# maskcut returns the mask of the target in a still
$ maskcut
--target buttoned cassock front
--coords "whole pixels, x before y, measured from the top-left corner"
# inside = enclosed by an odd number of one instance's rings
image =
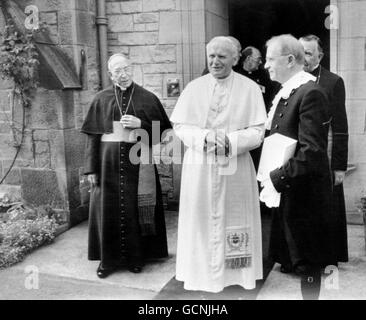
[[[258,193],[254,167],[248,151],[261,144],[266,116],[261,90],[254,82],[232,71],[230,76],[223,82],[228,97],[218,111],[213,100],[216,80],[209,74],[192,81],[184,90],[171,117],[176,134],[183,142],[187,148],[183,162],[179,214],[176,279],[184,282],[184,288],[188,290],[199,290],[217,292],[230,285],[239,285],[247,289],[254,289],[256,279],[262,279],[262,257],[261,228]],[[252,255],[252,263],[250,267],[235,269],[225,268],[225,236],[226,228],[236,224],[246,225],[251,234],[250,243]],[[231,143],[232,151],[229,159],[222,158],[215,161],[215,155],[204,153],[204,140],[210,129],[220,129],[225,131]],[[221,165],[227,160],[227,166]]]

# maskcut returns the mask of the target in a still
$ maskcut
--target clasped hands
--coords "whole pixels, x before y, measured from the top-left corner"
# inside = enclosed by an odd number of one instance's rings
[[[228,138],[223,130],[218,130],[216,131],[212,130],[206,135],[205,142],[205,151],[208,153],[213,153],[213,152],[217,155],[223,155],[227,156],[229,154],[230,148],[230,142]]]
[[[138,118],[132,115],[123,115],[121,118],[120,122],[123,126],[124,128],[133,129],[141,128],[141,120]]]

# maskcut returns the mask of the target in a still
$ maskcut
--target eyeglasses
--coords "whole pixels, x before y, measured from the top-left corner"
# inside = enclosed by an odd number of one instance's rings
[[[132,69],[132,66],[127,66],[123,68],[118,68],[112,71],[111,73],[114,75],[118,76],[122,74],[127,74],[131,73]]]
[[[255,57],[251,56],[251,59],[257,62],[261,62],[262,61],[262,57]]]

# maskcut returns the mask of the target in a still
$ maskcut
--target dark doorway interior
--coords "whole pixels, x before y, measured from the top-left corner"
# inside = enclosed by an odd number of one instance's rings
[[[285,33],[289,33],[293,35],[297,38],[304,35],[312,33],[320,37],[323,42],[325,55],[322,65],[329,70],[329,46],[330,34],[324,23],[328,15],[324,10],[329,4],[329,0],[230,0],[229,9],[229,26],[230,34],[238,39],[241,43],[243,48],[249,45],[254,46],[261,50],[263,55],[265,54],[265,42],[273,36]]]

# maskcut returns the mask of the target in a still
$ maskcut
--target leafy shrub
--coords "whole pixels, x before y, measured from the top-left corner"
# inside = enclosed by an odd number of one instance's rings
[[[56,218],[50,213],[53,210],[41,208],[36,209],[18,203],[12,206],[0,220],[0,270],[23,260],[26,254],[43,245],[52,242],[55,237],[57,226]]]

